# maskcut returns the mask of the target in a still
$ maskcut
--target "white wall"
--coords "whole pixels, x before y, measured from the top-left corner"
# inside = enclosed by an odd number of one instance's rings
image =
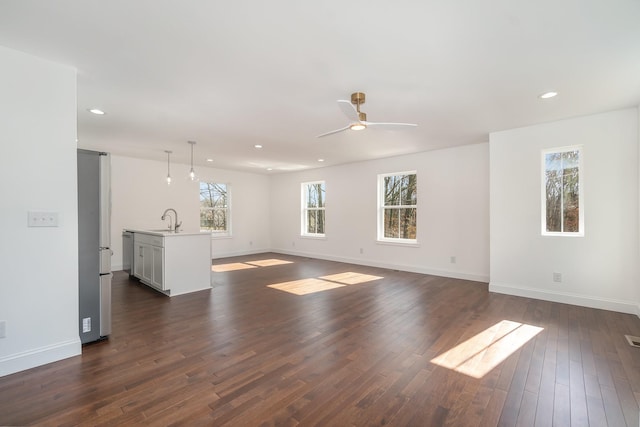
[[[276,251],[327,259],[484,281],[488,281],[489,258],[488,161],[488,144],[479,144],[397,157],[271,176],[271,233],[272,247]],[[418,177],[418,248],[376,243],[377,174],[416,170]],[[301,222],[301,182],[324,180],[326,184],[326,239],[300,238]],[[456,264],[450,262],[450,256],[456,256]]]
[[[638,173],[638,109],[622,110],[490,134],[490,190],[491,232],[490,291],[500,292],[630,313],[638,313],[639,248]],[[583,144],[583,169],[585,237],[541,237],[541,149]],[[553,283],[552,272],[562,273],[562,283]]]
[[[78,326],[78,264],[76,146],[76,70],[0,47],[0,138],[3,153],[0,157],[0,193],[2,197],[0,253],[2,277],[0,281],[0,321],[6,321],[6,338],[0,338],[0,376],[76,355],[81,353]],[[59,213],[59,226],[54,228],[27,228],[27,211],[50,211]]]
[[[112,177],[112,203],[111,242],[114,253],[112,260],[113,271],[122,269],[122,230],[126,228],[141,229],[157,229],[166,228],[168,221],[163,221],[159,218],[167,208],[174,208],[178,213],[178,218],[182,223],[182,231],[199,231],[199,184],[187,178],[190,166],[171,163],[172,184],[166,185],[167,163],[112,155],[111,159]],[[212,168],[196,167],[197,176],[202,180],[228,183],[231,189],[232,217],[232,236],[228,238],[212,238],[212,254],[214,258],[268,251],[270,247],[269,228],[268,193],[269,187],[268,176]]]

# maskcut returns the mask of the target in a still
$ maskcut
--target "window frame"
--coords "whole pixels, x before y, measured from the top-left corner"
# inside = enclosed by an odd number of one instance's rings
[[[585,231],[584,178],[584,148],[582,144],[576,145],[548,148],[541,150],[541,189],[540,193],[541,201],[541,235],[549,237],[584,237]],[[564,231],[547,231],[547,210],[546,177],[546,155],[554,153],[566,153],[564,152],[578,151],[578,192],[579,190],[578,199],[579,212],[578,223],[578,232]],[[564,203],[561,201],[561,211],[564,211]],[[564,221],[561,221],[561,227],[564,227]]]
[[[397,245],[414,246],[418,246],[418,203],[417,199],[418,187],[418,174],[416,170],[379,174],[377,176],[377,242],[381,243]],[[407,175],[415,175],[416,185],[416,203],[413,205],[394,205],[394,208],[399,209],[415,209],[416,213],[416,235],[415,239],[396,237],[398,238],[385,237],[384,210],[390,206],[384,205],[385,198],[384,189],[384,181],[386,177],[393,176],[405,176]]]
[[[322,238],[326,238],[326,181],[322,180],[306,182],[301,183],[301,237]],[[307,188],[311,185],[317,185],[320,184],[324,190],[325,199],[322,207],[316,206],[318,207],[308,208],[308,199],[307,197],[308,193]],[[324,233],[312,233],[308,232],[308,214],[309,210],[320,211],[324,212],[323,219],[323,225]]]
[[[231,188],[231,184],[226,182],[222,182],[203,180],[199,184],[199,189],[202,184],[224,185],[226,189],[226,198],[227,202],[226,207],[220,208],[213,207],[209,208],[205,208],[201,206],[202,201],[198,200],[200,204],[199,209],[201,215],[203,209],[214,211],[225,211],[226,230],[217,230],[203,229],[201,224],[199,224],[200,232],[207,232],[211,233],[212,238],[227,238],[232,236],[232,227],[231,215],[232,209]]]

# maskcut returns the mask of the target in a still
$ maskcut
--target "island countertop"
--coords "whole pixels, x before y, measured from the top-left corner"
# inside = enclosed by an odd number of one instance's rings
[[[197,235],[206,235],[210,236],[212,234],[209,232],[186,232],[180,231],[176,232],[165,229],[156,229],[152,230],[148,229],[141,229],[125,228],[124,231],[128,232],[152,235],[166,237],[192,236]]]

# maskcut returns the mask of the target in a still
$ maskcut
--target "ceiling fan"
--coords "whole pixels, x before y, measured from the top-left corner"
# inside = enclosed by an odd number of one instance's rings
[[[351,129],[355,131],[362,130],[368,127],[375,127],[393,130],[394,129],[404,129],[408,127],[416,127],[418,124],[402,123],[393,123],[371,122],[367,121],[366,117],[366,113],[360,111],[360,105],[365,103],[365,93],[357,92],[351,95],[351,101],[345,100],[338,100],[338,105],[343,112],[349,119],[351,123],[345,127],[316,136],[319,137],[324,137]]]

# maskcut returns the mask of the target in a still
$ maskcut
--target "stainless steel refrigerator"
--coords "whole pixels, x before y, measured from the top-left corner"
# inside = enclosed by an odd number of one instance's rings
[[[110,224],[111,197],[110,184],[110,156],[106,153],[78,149],[77,153],[78,193],[78,230],[79,252],[79,331],[81,342],[86,343],[106,338],[111,332],[111,269]]]

